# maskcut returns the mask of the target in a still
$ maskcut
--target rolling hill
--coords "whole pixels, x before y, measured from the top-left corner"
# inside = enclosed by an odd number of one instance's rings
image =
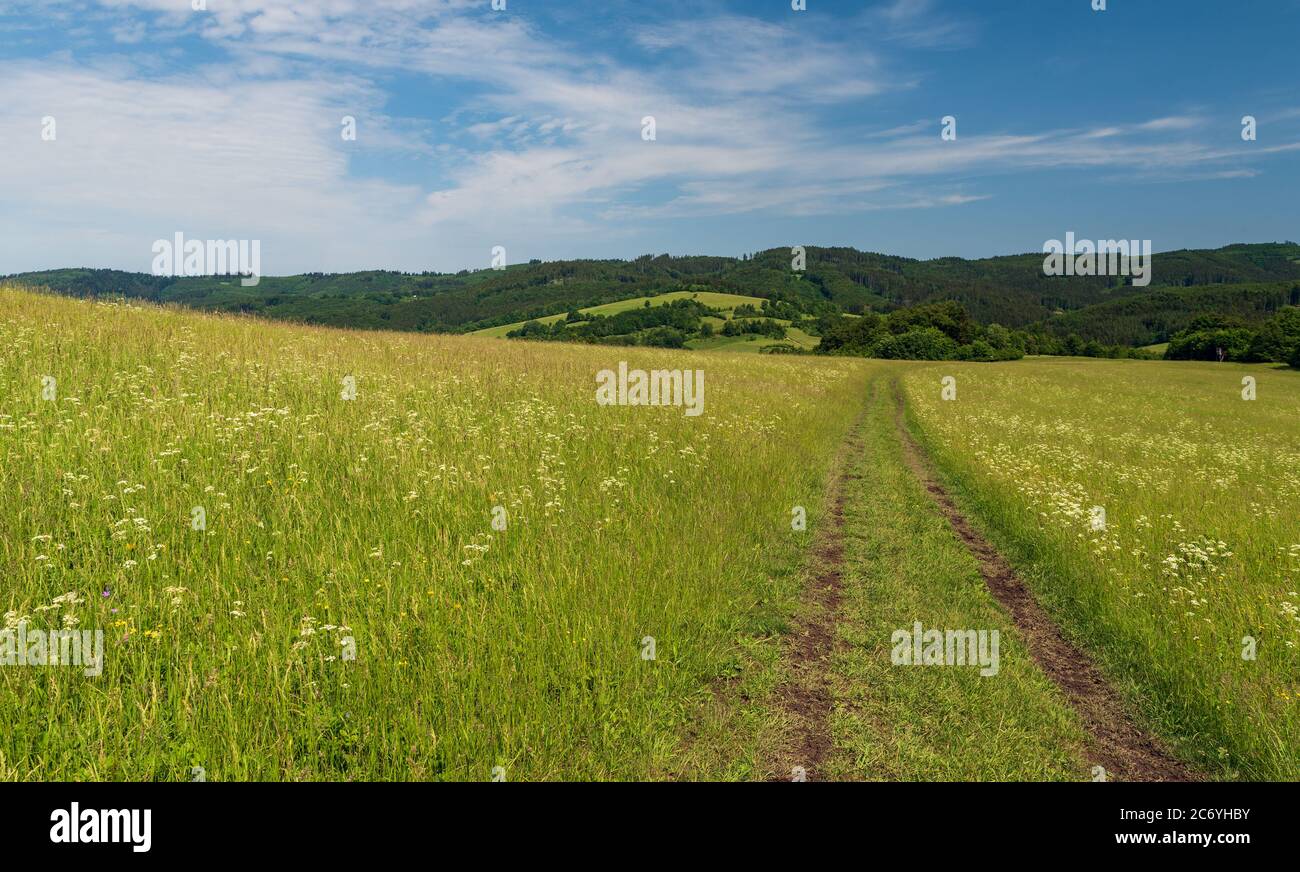
[[[790,249],[776,248],[741,257],[647,255],[631,260],[533,261],[504,268],[450,274],[383,271],[265,277],[257,287],[245,288],[232,276],[166,277],[101,269],[64,269],[11,275],[13,282],[80,297],[122,296],[215,311],[252,313],[274,319],[333,326],[425,332],[478,332],[613,303],[674,292],[718,293],[786,300],[811,315],[891,310],[899,307],[948,300],[960,302],[979,323],[1021,328],[1039,325],[1049,333],[1077,333],[1085,340],[1142,344],[1162,341],[1194,312],[1219,305],[1247,317],[1264,317],[1273,308],[1300,299],[1300,245],[1289,242],[1232,245],[1212,250],[1183,250],[1154,254],[1153,283],[1149,288],[1133,288],[1115,277],[1043,276],[1041,253],[968,260],[954,257],[920,260],[841,247],[807,247],[806,270],[792,272]]]

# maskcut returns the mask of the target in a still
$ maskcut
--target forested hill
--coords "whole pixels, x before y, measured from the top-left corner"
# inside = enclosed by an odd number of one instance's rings
[[[772,249],[740,258],[701,256],[644,256],[631,260],[534,261],[497,270],[413,274],[387,271],[264,277],[257,287],[243,288],[236,276],[174,278],[111,270],[67,269],[13,275],[12,280],[76,296],[120,295],[213,310],[250,312],[273,318],[351,327],[458,332],[511,323],[600,304],[676,290],[708,290],[790,301],[809,313],[885,311],[921,303],[948,300],[960,302],[978,322],[1018,327],[1040,324],[1051,332],[1067,331],[1109,342],[1161,341],[1201,306],[1227,305],[1248,320],[1256,310],[1263,314],[1300,297],[1300,245],[1289,243],[1236,244],[1213,250],[1184,250],[1155,254],[1151,286],[1134,289],[1124,277],[1049,277],[1042,274],[1043,255],[1035,253],[973,260],[950,258],[920,260],[843,248],[806,247],[806,270],[792,272],[790,248]],[[1206,293],[1205,286],[1242,285],[1246,290]],[[1114,330],[1116,316],[1127,326]]]

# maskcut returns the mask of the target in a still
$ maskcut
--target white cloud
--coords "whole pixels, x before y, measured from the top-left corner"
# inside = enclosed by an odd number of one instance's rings
[[[975,37],[975,28],[962,16],[954,13],[949,9],[939,10],[933,0],[892,0],[865,12],[865,17],[872,24],[883,28],[887,38],[913,48],[934,49],[948,49],[964,47],[971,44]]]
[[[871,132],[870,111],[859,111],[862,133],[843,123],[844,107],[866,108],[877,98],[908,87],[856,30],[834,35],[732,16],[641,28],[632,39],[653,61],[637,67],[545,35],[521,16],[484,13],[485,3],[422,0],[210,1],[211,12],[193,13],[187,0],[99,0],[120,39],[185,31],[229,51],[229,57],[183,74],[157,72],[143,60],[12,62],[0,66],[0,133],[12,153],[0,166],[6,265],[108,264],[144,268],[152,240],[179,230],[195,236],[263,238],[267,272],[373,267],[446,269],[486,263],[491,245],[506,244],[513,256],[546,256],[577,241],[627,232],[640,221],[753,213],[800,216],[901,208],[944,208],[989,196],[972,189],[972,176],[1064,167],[1127,167],[1136,172],[1205,166],[1205,173],[1244,173],[1240,163],[1271,151],[1218,148],[1150,133],[1187,134],[1201,124],[1197,116],[1173,116],[1136,124],[940,141],[938,118]],[[433,126],[389,116],[384,81],[393,72],[470,85],[474,93]],[[917,33],[933,10],[928,0],[901,0],[868,13],[891,34]],[[346,113],[359,118],[358,143],[341,142],[338,119]],[[58,117],[59,142],[40,142],[39,118]],[[642,141],[641,118],[655,116],[658,140]],[[81,4],[45,0],[45,7],[62,16]],[[364,167],[402,182],[361,176]]]
[[[1192,116],[1170,116],[1156,119],[1137,125],[1138,129],[1149,131],[1163,131],[1186,130],[1193,128],[1202,123],[1202,119]]]
[[[276,272],[277,252],[306,250],[342,261],[345,254],[364,257],[368,247],[392,249],[389,239],[401,234],[400,216],[420,198],[417,188],[349,177],[346,145],[339,135],[343,106],[372,105],[378,96],[362,87],[306,81],[211,82],[192,76],[150,81],[119,73],[45,65],[29,70],[12,63],[0,67],[0,137],[6,144],[6,158],[0,165],[5,231],[2,251],[6,264],[112,265],[148,269],[152,241],[179,231],[201,238],[262,238],[267,272]],[[419,150],[372,117],[372,139]],[[57,139],[42,140],[42,118],[53,117]],[[311,264],[296,255],[292,268],[307,269]]]

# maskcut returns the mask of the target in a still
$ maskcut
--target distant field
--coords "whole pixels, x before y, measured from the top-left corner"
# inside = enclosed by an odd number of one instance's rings
[[[744,304],[749,304],[759,308],[763,302],[762,298],[714,292],[698,292],[680,291],[644,297],[640,297],[578,310],[580,314],[609,316],[625,310],[642,307],[648,301],[653,306],[663,305],[678,299],[693,298],[703,304],[712,308],[731,309]],[[519,321],[511,324],[475,331],[469,335],[503,338],[510,332],[521,328],[527,321]],[[567,317],[567,313],[533,319],[543,324],[548,325]]]
[[[799,328],[787,327],[787,334],[784,340],[750,334],[738,336],[724,336],[718,335],[705,339],[694,339],[687,342],[687,347],[696,350],[724,351],[746,353],[759,353],[765,348],[775,345],[793,345],[797,347],[810,350],[816,347],[820,338],[808,334]]]
[[[1166,342],[1143,346],[1143,350],[1159,354],[1163,354],[1167,349],[1169,345],[1169,342]]]

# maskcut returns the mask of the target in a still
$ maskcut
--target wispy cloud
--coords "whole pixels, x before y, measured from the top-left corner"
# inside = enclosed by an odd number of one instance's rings
[[[976,40],[976,27],[964,14],[952,11],[951,7],[943,9],[933,0],[892,0],[867,10],[866,15],[871,23],[883,28],[887,39],[915,48],[936,49],[954,49],[968,46]]]
[[[1137,129],[1149,131],[1169,131],[1188,130],[1204,124],[1204,119],[1196,116],[1185,116],[1168,116],[1155,119],[1136,125]]]
[[[770,20],[730,14],[632,25],[625,35],[631,54],[548,30],[525,16],[493,14],[480,2],[413,0],[322,0],[309,4],[246,0],[210,0],[211,12],[193,13],[188,0],[102,0],[90,7],[64,0],[35,0],[51,16],[92,29],[110,23],[117,44],[149,46],[151,51],[60,54],[35,65],[13,60],[0,67],[0,135],[13,146],[0,168],[0,188],[9,204],[34,204],[43,221],[9,233],[7,258],[42,251],[54,263],[59,246],[84,245],[84,262],[139,263],[141,242],[181,229],[218,236],[266,236],[267,269],[276,271],[275,251],[294,253],[278,265],[281,271],[364,266],[457,267],[475,262],[499,242],[538,256],[576,240],[628,232],[640,222],[738,215],[815,216],[893,209],[943,209],[996,197],[996,177],[1062,168],[1122,168],[1130,174],[1179,172],[1202,178],[1246,178],[1263,157],[1291,147],[1287,141],[1247,151],[1202,142],[1204,114],[1171,115],[1136,121],[1113,118],[1082,129],[1014,130],[941,141],[939,117],[881,126],[872,107],[912,92],[916,81],[888,48],[897,42],[953,46],[976,31],[930,0],[898,0],[822,26],[796,16]],[[394,102],[393,77],[437,84],[444,104],[435,117],[411,115],[409,96]],[[46,114],[58,117],[59,141],[43,143],[35,133]],[[339,139],[341,116],[358,118],[357,142]],[[185,40],[210,47],[194,65]],[[641,137],[645,116],[656,119],[655,141]]]

